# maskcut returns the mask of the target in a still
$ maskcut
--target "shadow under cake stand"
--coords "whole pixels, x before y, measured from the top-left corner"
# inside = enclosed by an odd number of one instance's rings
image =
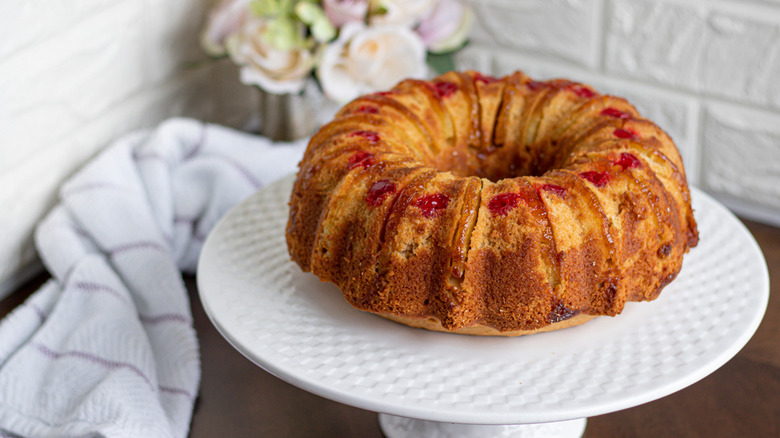
[[[292,175],[262,189],[225,215],[204,243],[196,278],[201,300],[213,324],[237,350],[268,372],[298,387],[335,401],[380,413],[380,424],[387,437],[469,437],[582,436],[587,417],[628,408],[666,396],[707,376],[733,357],[755,332],[766,309],[769,293],[767,265],[753,237],[730,212],[700,190],[692,189],[693,204],[700,231],[700,244],[686,256],[681,274],[654,302],[628,303],[621,316],[597,318],[581,326],[530,336],[507,338],[461,336],[415,329],[351,308],[336,287],[302,271],[289,258],[284,240]]]

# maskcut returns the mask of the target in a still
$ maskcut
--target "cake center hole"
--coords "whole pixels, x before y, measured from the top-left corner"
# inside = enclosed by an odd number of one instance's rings
[[[508,178],[513,178],[525,176],[539,176],[558,165],[558,151],[554,144],[537,145],[530,147],[523,145],[491,145],[486,148],[482,147],[464,146],[458,147],[454,145],[440,152],[435,158],[434,167],[442,171],[448,171],[460,177],[475,176],[488,179],[495,182]]]

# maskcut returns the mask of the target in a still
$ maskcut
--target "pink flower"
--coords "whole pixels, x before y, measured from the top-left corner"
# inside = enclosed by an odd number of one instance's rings
[[[371,5],[372,10],[370,20],[371,25],[387,25],[402,26],[412,28],[420,22],[421,18],[428,14],[436,2],[436,0],[372,0]]]
[[[249,14],[249,4],[251,0],[222,0],[209,14],[206,24],[201,35],[201,44],[205,52],[212,56],[220,56],[226,54],[225,40],[232,34],[238,31],[241,27]]]
[[[369,5],[367,0],[323,0],[323,8],[326,16],[334,27],[339,28],[344,25],[351,22],[362,22],[365,20]]]
[[[436,4],[422,20],[416,30],[424,42],[428,50],[434,53],[441,53],[451,51],[460,47],[468,36],[474,16],[470,8],[457,0],[439,0]]]

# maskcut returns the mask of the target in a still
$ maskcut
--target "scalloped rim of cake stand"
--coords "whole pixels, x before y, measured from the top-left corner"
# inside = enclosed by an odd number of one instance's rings
[[[204,244],[198,267],[197,282],[204,309],[219,332],[244,356],[272,374],[300,388],[332,400],[376,412],[417,419],[468,424],[516,424],[560,421],[609,413],[658,399],[695,383],[726,363],[746,344],[760,324],[768,302],[769,282],[766,262],[754,238],[732,213],[705,193],[692,187],[692,197],[701,236],[700,244],[687,255],[680,275],[653,303],[629,303],[623,313],[615,318],[601,317],[579,327],[517,338],[485,338],[429,332],[404,326],[349,307],[335,287],[303,272],[288,257],[284,240],[288,198],[294,174],[265,187],[234,208],[219,221]]]

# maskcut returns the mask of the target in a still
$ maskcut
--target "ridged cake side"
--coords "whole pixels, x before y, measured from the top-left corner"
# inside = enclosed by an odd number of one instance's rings
[[[291,197],[287,239],[290,255],[302,268],[338,285],[352,306],[419,327],[475,334],[524,334],[582,323],[594,315],[617,315],[628,301],[651,300],[680,272],[683,254],[698,241],[682,159],[670,137],[623,99],[599,94],[589,86],[565,80],[536,81],[519,72],[500,79],[473,72],[450,72],[431,81],[405,80],[390,91],[360,97],[343,108],[308,144]]]

